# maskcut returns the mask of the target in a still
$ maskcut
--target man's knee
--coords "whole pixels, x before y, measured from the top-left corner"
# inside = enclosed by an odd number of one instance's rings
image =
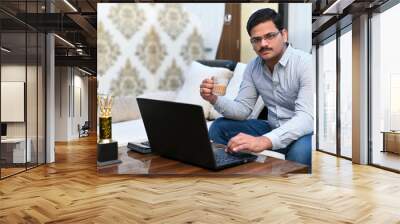
[[[307,135],[303,136],[291,144],[287,153],[286,156],[287,159],[290,160],[307,165],[311,168],[312,158],[312,145],[311,141],[312,137],[312,134]]]
[[[221,117],[222,118],[216,118],[218,119],[214,120],[209,129],[210,134],[212,132],[219,131],[224,124],[224,122],[225,118]]]
[[[217,118],[213,123],[209,129],[209,135],[210,139],[217,143],[226,144],[230,139],[236,135],[241,132],[249,135],[256,136],[260,136],[266,133],[270,130],[269,125],[265,121],[257,120],[246,120],[240,121],[223,118]]]
[[[209,135],[210,139],[216,142],[222,138],[224,138],[224,130],[226,129],[225,126],[226,126],[228,122],[227,122],[228,120],[222,117],[217,119],[211,124],[211,125],[209,129]],[[219,141],[218,143],[224,143]]]

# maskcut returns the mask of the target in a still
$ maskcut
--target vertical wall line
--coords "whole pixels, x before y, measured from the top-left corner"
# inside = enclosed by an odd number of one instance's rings
[[[316,72],[316,93],[316,148],[318,151],[319,147],[319,44],[317,44],[316,47],[316,68],[315,66]]]
[[[367,45],[368,47],[367,52],[368,50],[367,57],[367,67],[368,65],[367,72],[367,109],[368,107],[367,118],[368,122],[367,126],[368,138],[367,136],[368,145],[367,143],[368,151],[367,160],[367,164],[373,164],[373,160],[372,133],[372,82],[371,84],[372,78],[372,66],[371,62],[372,52],[372,12],[368,10],[367,29]]]
[[[27,126],[28,122],[27,117],[27,88],[28,74],[27,76],[28,70],[28,27],[26,23],[25,24],[25,74],[24,97],[24,110],[25,130],[25,170],[27,170],[27,151],[28,145],[27,136],[28,130]],[[27,0],[25,2],[25,21],[27,21]]]
[[[39,162],[39,87],[38,83],[39,77],[39,33],[40,32],[36,31],[36,75],[36,166],[38,166]],[[38,4],[39,6],[39,1],[37,0],[36,3],[36,13],[39,13],[39,9]]]
[[[337,27],[336,36],[336,153],[338,157],[341,157],[341,107],[340,102],[341,104],[341,90],[340,86],[341,82],[341,67],[340,60],[341,62],[340,55],[340,40],[341,32],[339,27]]]

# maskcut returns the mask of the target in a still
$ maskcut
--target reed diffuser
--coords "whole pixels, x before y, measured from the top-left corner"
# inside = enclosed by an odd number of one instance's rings
[[[97,146],[97,166],[105,166],[123,162],[118,159],[118,142],[112,139],[112,116],[111,112],[112,106],[112,98],[110,95],[98,94],[99,118],[99,140]]]
[[[111,141],[112,137],[112,131],[111,126],[112,128],[112,116],[111,112],[112,104],[112,97],[108,95],[98,95],[99,115],[99,140],[100,142]]]

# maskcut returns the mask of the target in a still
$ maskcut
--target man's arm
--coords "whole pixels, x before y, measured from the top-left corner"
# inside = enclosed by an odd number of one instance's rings
[[[255,59],[247,65],[243,75],[243,80],[240,86],[240,89],[237,97],[233,100],[228,99],[225,97],[218,97],[213,107],[226,118],[236,120],[246,120],[251,113],[258,98],[258,91],[257,91],[252,78],[252,73],[254,69],[254,64],[257,63]]]
[[[299,74],[300,89],[295,103],[295,116],[281,126],[264,135],[266,137],[270,139],[272,143],[272,148],[273,150],[287,147],[290,143],[305,135],[313,132],[314,121],[314,117],[313,113],[314,109],[313,93],[314,85],[314,79],[312,65],[311,61],[305,61],[307,62],[302,64],[301,70]]]

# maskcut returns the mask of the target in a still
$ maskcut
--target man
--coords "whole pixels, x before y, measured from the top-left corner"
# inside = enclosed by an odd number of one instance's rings
[[[200,93],[202,98],[210,102],[224,117],[214,121],[209,131],[211,141],[227,145],[226,150],[230,152],[248,151],[257,153],[267,150],[273,150],[285,154],[287,159],[307,165],[311,168],[311,138],[313,130],[313,75],[311,55],[293,48],[288,43],[288,32],[284,29],[281,17],[274,10],[267,8],[258,10],[251,15],[247,23],[247,30],[254,50],[259,56],[249,62],[245,70],[238,95],[235,100],[230,100],[224,97],[217,96],[212,93],[213,79],[204,79],[200,87]],[[246,120],[252,111],[260,94],[268,111],[268,121],[260,120]]]

